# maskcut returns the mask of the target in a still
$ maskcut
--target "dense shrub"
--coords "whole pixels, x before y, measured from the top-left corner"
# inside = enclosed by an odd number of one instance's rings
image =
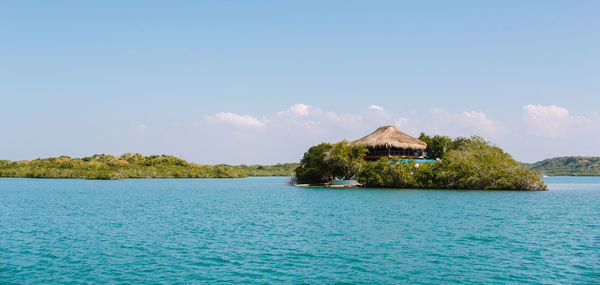
[[[138,153],[134,154],[127,153],[118,157],[102,154],[98,154],[80,159],[63,156],[56,158],[48,158],[25,161],[14,162],[6,160],[0,160],[0,177],[56,178],[108,179],[141,178],[237,178],[251,176],[291,176],[298,164],[292,163],[272,165],[232,166],[223,164],[210,166],[194,164],[173,156],[165,155],[158,155],[144,156]]]
[[[324,143],[311,147],[304,155],[299,165],[295,170],[297,183],[303,183],[313,184],[330,182],[336,177],[341,177],[345,179],[350,179],[360,170],[364,163],[363,157],[367,154],[367,149],[363,146],[353,146],[344,141],[334,144]]]
[[[480,138],[474,137],[470,141],[460,148],[447,152],[440,163],[436,167],[436,179],[438,187],[445,186],[445,188],[468,189],[494,189],[517,190],[543,190],[547,187],[540,179],[539,175],[523,167],[522,164],[516,161],[508,154],[497,147],[491,145]]]
[[[557,157],[530,164],[525,164],[525,166],[540,174],[558,176],[600,176],[600,157]]]
[[[58,178],[108,179],[139,178],[202,178],[247,177],[247,173],[238,167],[225,165],[207,166],[192,164],[173,156],[161,155],[143,156],[139,154],[125,154],[119,157],[115,157],[111,155],[99,154],[79,159],[66,157],[38,159],[31,161],[16,162],[4,161],[0,162],[0,177]]]
[[[333,179],[333,173],[327,162],[328,153],[333,146],[327,143],[322,143],[312,147],[304,154],[299,166],[295,169],[297,183],[322,183],[330,181]]]
[[[237,167],[248,174],[248,176],[293,176],[295,169],[300,164],[296,163],[280,163],[275,165],[241,165]]]
[[[432,144],[429,154],[433,156],[441,156],[439,161],[434,162],[416,163],[413,159],[407,162],[384,158],[377,161],[365,161],[360,157],[353,156],[352,164],[346,161],[346,165],[351,164],[356,172],[357,179],[367,187],[406,188],[465,189],[500,190],[545,190],[546,186],[541,180],[539,175],[527,169],[501,149],[486,142],[483,138],[477,137],[451,139],[439,136],[431,137],[426,136]],[[309,149],[296,171],[299,183],[326,183],[331,181],[336,174],[342,173],[331,163],[334,146],[329,144],[321,144]]]

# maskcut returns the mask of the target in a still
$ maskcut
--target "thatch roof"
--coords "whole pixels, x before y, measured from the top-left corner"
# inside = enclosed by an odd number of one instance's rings
[[[380,127],[372,133],[351,143],[354,145],[363,145],[372,148],[394,148],[409,149],[422,150],[426,149],[427,145],[426,143],[418,139],[412,137],[400,131],[393,126],[384,126]]]

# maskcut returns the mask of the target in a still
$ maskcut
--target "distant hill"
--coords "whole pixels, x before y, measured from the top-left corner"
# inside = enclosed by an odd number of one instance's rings
[[[534,163],[528,164],[524,164],[525,166],[538,173],[543,175],[556,176],[600,176],[600,157],[559,157],[548,159]]]

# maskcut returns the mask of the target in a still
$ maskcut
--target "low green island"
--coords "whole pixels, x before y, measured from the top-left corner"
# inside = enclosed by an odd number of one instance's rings
[[[202,165],[191,163],[176,157],[167,155],[158,155],[144,156],[140,154],[127,153],[117,157],[111,155],[99,154],[82,158],[72,158],[68,156],[62,156],[55,158],[41,158],[29,161],[16,161],[0,160],[0,177],[41,178],[99,179],[104,180],[113,180],[131,178],[241,178],[251,176],[292,176],[297,163],[289,163],[265,166],[259,165],[243,165],[237,166],[223,165]]]
[[[524,164],[524,166],[534,171],[543,175],[554,176],[600,176],[600,157],[578,157],[571,156],[567,157],[560,157],[552,158],[529,164]]]
[[[281,163],[274,165],[202,165],[189,162],[171,155],[146,155],[128,153],[118,156],[101,154],[80,158],[65,156],[19,161],[0,160],[0,177],[27,178],[55,178],[112,180],[134,178],[242,178],[252,176],[292,176],[295,184],[318,185],[329,185],[335,180],[355,180],[365,187],[380,188],[471,189],[494,190],[546,190],[547,186],[540,179],[541,175],[558,176],[600,176],[600,157],[561,157],[548,159],[534,163],[521,163],[516,161],[507,153],[480,137],[474,136],[469,138],[461,137],[453,139],[446,136],[421,134],[418,140],[426,144],[422,159],[383,157],[379,159],[364,159],[370,156],[368,147],[344,141],[334,144],[324,143],[311,147],[304,155],[300,163]]]
[[[498,147],[477,136],[467,138],[461,137],[453,139],[445,136],[429,136],[421,133],[419,140],[427,144],[425,153],[430,160],[402,159],[383,157],[377,160],[371,161],[365,159],[369,151],[365,146],[351,143],[344,141],[334,144],[324,143],[311,147],[304,155],[296,171],[296,180],[297,184],[314,185],[327,185],[336,179],[347,180],[354,179],[364,186],[374,188],[409,188],[432,189],[506,190],[525,190],[534,191],[547,190],[546,184],[541,180],[541,176],[513,159],[510,155]]]

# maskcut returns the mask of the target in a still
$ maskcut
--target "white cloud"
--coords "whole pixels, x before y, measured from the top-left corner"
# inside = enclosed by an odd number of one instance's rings
[[[404,129],[402,128],[408,127],[408,126],[410,123],[410,119],[407,117],[399,117],[395,123],[396,127],[400,128]]]
[[[278,112],[274,115],[260,119],[249,116],[245,116],[227,112],[219,113],[208,117],[208,121],[225,123],[237,127],[278,129],[287,130],[288,135],[303,134],[312,134],[315,138],[336,137],[351,139],[356,136],[369,132],[380,126],[393,124],[403,131],[411,135],[417,135],[423,131],[427,133],[454,136],[463,136],[480,135],[485,137],[496,138],[501,137],[505,132],[506,128],[497,121],[489,118],[484,112],[468,111],[453,114],[441,108],[432,108],[429,113],[412,113],[401,116],[396,116],[379,106],[371,105],[362,113],[340,113],[322,110],[313,106],[304,104],[296,104],[286,110]]]
[[[394,115],[393,115],[382,107],[375,105],[370,105],[364,114],[364,125],[371,126],[376,124],[383,125],[389,125],[394,124]]]
[[[143,125],[135,126],[133,130],[138,133],[144,130],[143,136],[151,137],[154,144],[147,152],[160,152],[156,149],[161,145],[168,151],[175,144],[192,153],[198,162],[208,163],[273,163],[285,161],[298,161],[307,148],[321,142],[336,142],[344,139],[351,140],[357,139],[384,125],[395,125],[402,131],[412,136],[417,136],[421,133],[446,135],[450,137],[479,135],[499,145],[520,160],[534,161],[553,156],[564,155],[598,155],[596,145],[600,138],[600,119],[598,115],[578,116],[572,115],[565,108],[553,106],[530,105],[523,107],[524,113],[523,120],[513,120],[507,119],[501,122],[481,111],[468,110],[459,112],[451,112],[442,108],[437,108],[415,112],[396,112],[388,107],[383,111],[366,105],[363,110],[356,112],[336,112],[305,104],[296,104],[282,111],[260,116],[242,115],[230,112],[223,112],[204,117],[193,125],[185,124],[180,127],[163,128]],[[570,133],[570,135],[550,140],[546,137],[538,137],[528,130],[529,126],[539,135]],[[223,136],[234,136],[235,140],[222,140]]]
[[[507,129],[499,122],[488,117],[484,112],[474,111],[466,111],[459,113],[451,113],[441,108],[433,108],[428,112],[420,113],[414,112],[401,116],[395,115],[379,106],[373,105],[358,113],[339,113],[331,111],[326,111],[310,105],[302,104],[296,104],[285,110],[259,119],[255,117],[227,112],[218,113],[207,117],[207,122],[226,124],[237,128],[230,131],[239,135],[240,128],[249,129],[264,129],[279,136],[306,137],[323,140],[353,139],[370,132],[382,125],[394,125],[407,134],[415,136],[422,132],[430,134],[438,134],[452,136],[467,136],[478,135],[496,140],[503,137]],[[251,137],[253,133],[244,133],[244,137]],[[267,134],[253,134],[258,136]]]
[[[273,127],[277,127],[291,129],[294,131],[306,131],[322,135],[340,128],[349,129],[354,129],[363,125],[364,118],[362,114],[353,114],[339,113],[328,111],[326,112],[319,108],[314,107],[310,105],[301,104],[297,104],[284,111],[277,112],[275,117],[272,119],[273,123]]]
[[[412,116],[406,116],[398,117],[392,124],[400,130],[405,133],[415,136],[419,135],[423,131],[423,125],[424,125],[418,117],[414,115],[410,115]]]
[[[428,117],[421,119],[425,122],[419,127],[427,133],[448,135],[451,136],[468,136],[477,135],[494,138],[501,138],[506,132],[506,128],[498,121],[489,118],[484,112],[472,111],[465,111],[461,113],[452,114],[441,108],[434,108],[430,110]]]
[[[503,134],[505,130],[500,124],[500,123],[487,117],[485,113],[481,112],[471,111],[467,111],[453,116],[457,123],[462,124],[467,127],[470,127],[474,130],[489,135],[493,137],[497,137]]]
[[[135,131],[142,133],[146,132],[147,128],[147,126],[145,124],[141,124],[135,127]]]
[[[522,118],[524,122],[536,136],[552,138],[563,137],[577,133],[581,134],[587,130],[592,129],[599,126],[600,121],[597,114],[590,117],[582,116],[572,116],[566,108],[554,105],[546,106],[538,104],[539,105],[527,105],[523,107],[524,114]]]
[[[308,116],[314,108],[312,106],[300,103],[294,105],[287,110],[285,111],[281,111],[276,114],[281,115],[289,115],[295,117],[297,117]]]
[[[383,107],[376,105],[371,105],[367,108],[371,110],[383,111],[384,109]]]
[[[263,128],[267,126],[267,120],[265,119],[261,120],[255,117],[247,115],[241,115],[229,112],[221,112],[213,115],[207,116],[207,120],[210,122],[222,123],[237,127],[246,128]]]

